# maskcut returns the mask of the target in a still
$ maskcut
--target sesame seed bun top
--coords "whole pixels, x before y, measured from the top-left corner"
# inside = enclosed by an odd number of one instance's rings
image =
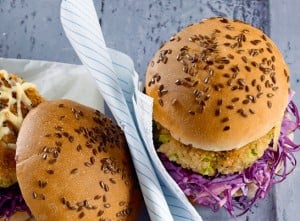
[[[155,121],[159,122],[162,126],[169,130],[172,136],[184,144],[191,145],[195,148],[214,151],[224,151],[239,148],[265,135],[281,120],[288,102],[289,84],[289,70],[277,46],[260,30],[242,22],[223,18],[210,18],[199,23],[191,25],[174,35],[155,53],[149,64],[146,76],[146,93],[154,99],[153,116]]]
[[[141,202],[141,197],[124,134],[118,126],[98,111],[69,100],[57,100],[55,101],[47,101],[30,111],[23,123],[17,140],[16,161],[16,168],[17,176],[23,197],[36,219],[40,221],[65,220],[122,220],[127,221],[136,220],[139,213],[139,206]]]

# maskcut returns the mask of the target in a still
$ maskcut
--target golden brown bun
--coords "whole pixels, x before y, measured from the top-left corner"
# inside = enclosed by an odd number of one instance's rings
[[[111,220],[136,220],[141,197],[125,138],[120,128],[109,119],[98,111],[69,100],[45,101],[28,113],[22,125],[17,142],[16,159],[17,176],[22,194],[33,215],[38,221],[69,220],[98,220],[107,218]]]
[[[15,152],[15,145],[17,138],[19,129],[24,118],[31,109],[36,106],[44,100],[40,95],[36,89],[35,86],[25,81],[13,74],[8,73],[4,70],[0,70],[0,187],[8,187],[16,182],[15,159],[14,160]]]
[[[154,99],[153,115],[155,121],[159,122],[162,126],[169,130],[172,136],[184,144],[206,150],[217,151],[230,150],[239,148],[263,136],[269,131],[281,120],[288,101],[289,81],[289,71],[278,48],[262,31],[244,23],[223,18],[212,18],[187,27],[175,35],[160,48],[149,63],[146,78],[146,93]]]

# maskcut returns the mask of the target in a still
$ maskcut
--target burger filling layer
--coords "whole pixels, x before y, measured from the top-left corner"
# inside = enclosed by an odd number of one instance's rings
[[[264,136],[240,148],[229,151],[208,151],[194,148],[189,145],[185,145],[176,140],[170,135],[169,131],[158,124],[156,124],[156,129],[154,133],[155,139],[158,144],[158,152],[165,154],[171,161],[175,162],[185,168],[189,169],[202,175],[213,176],[218,173],[225,174],[229,174],[243,171],[246,168],[250,167],[256,160],[260,158],[268,147],[272,140],[274,138],[278,137],[278,131],[280,131],[280,126],[276,126],[272,129]]]

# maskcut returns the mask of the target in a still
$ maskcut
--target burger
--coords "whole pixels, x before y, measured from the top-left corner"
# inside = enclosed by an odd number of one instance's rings
[[[17,211],[24,211],[30,214],[29,210],[24,201],[23,197],[21,196],[19,187],[17,183],[15,155],[16,149],[16,142],[21,124],[30,110],[45,100],[39,93],[34,85],[25,81],[19,77],[4,70],[0,70],[0,217],[9,217]],[[27,213],[21,213],[16,216],[21,216],[23,220],[25,220],[24,216],[28,218]]]
[[[116,220],[129,221],[138,219],[142,197],[124,134],[114,122],[99,111],[70,100],[59,100],[47,101],[41,97],[33,85],[22,80],[16,76],[1,70],[1,86],[0,90],[1,104],[0,118],[1,122],[0,133],[2,137],[0,149],[0,220],[28,220],[32,218],[39,221],[62,220]]]
[[[279,50],[272,40],[260,30],[241,21],[225,18],[215,17],[188,26],[173,36],[159,48],[149,63],[146,75],[145,93],[153,98],[153,105],[154,141],[158,154],[166,169],[192,203],[208,206],[214,211],[222,207],[226,208],[232,216],[236,209],[241,209],[241,214],[247,211],[258,198],[264,198],[274,184],[284,180],[293,169],[296,163],[293,153],[300,149],[299,145],[294,144],[289,135],[299,128],[299,117],[296,106],[292,101],[292,92],[290,88],[290,72]]]

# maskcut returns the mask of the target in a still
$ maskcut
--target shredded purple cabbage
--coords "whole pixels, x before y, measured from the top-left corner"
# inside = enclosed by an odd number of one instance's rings
[[[0,188],[0,218],[5,217],[5,220],[9,220],[9,219],[14,213],[24,211],[31,215],[31,213],[25,202],[23,198],[19,187],[17,183],[7,188]]]
[[[178,184],[185,194],[193,200],[197,204],[209,207],[214,211],[216,211],[223,206],[228,211],[231,216],[236,216],[235,211],[239,210],[240,212],[237,216],[244,214],[248,211],[258,198],[262,199],[266,197],[273,185],[282,182],[294,169],[296,165],[296,159],[293,153],[300,150],[300,144],[295,144],[289,137],[290,134],[300,129],[300,117],[296,105],[290,100],[283,120],[279,138],[277,150],[273,150],[272,142],[261,158],[256,161],[252,166],[246,169],[240,174],[236,174],[224,175],[218,174],[212,178],[200,175],[190,170],[181,168],[180,166],[172,162],[163,154],[159,154],[159,156],[170,175]],[[248,197],[247,194],[249,190],[248,185],[253,185],[257,188],[253,197]],[[279,172],[275,169],[280,165],[281,169]],[[237,192],[243,196],[234,197]]]

